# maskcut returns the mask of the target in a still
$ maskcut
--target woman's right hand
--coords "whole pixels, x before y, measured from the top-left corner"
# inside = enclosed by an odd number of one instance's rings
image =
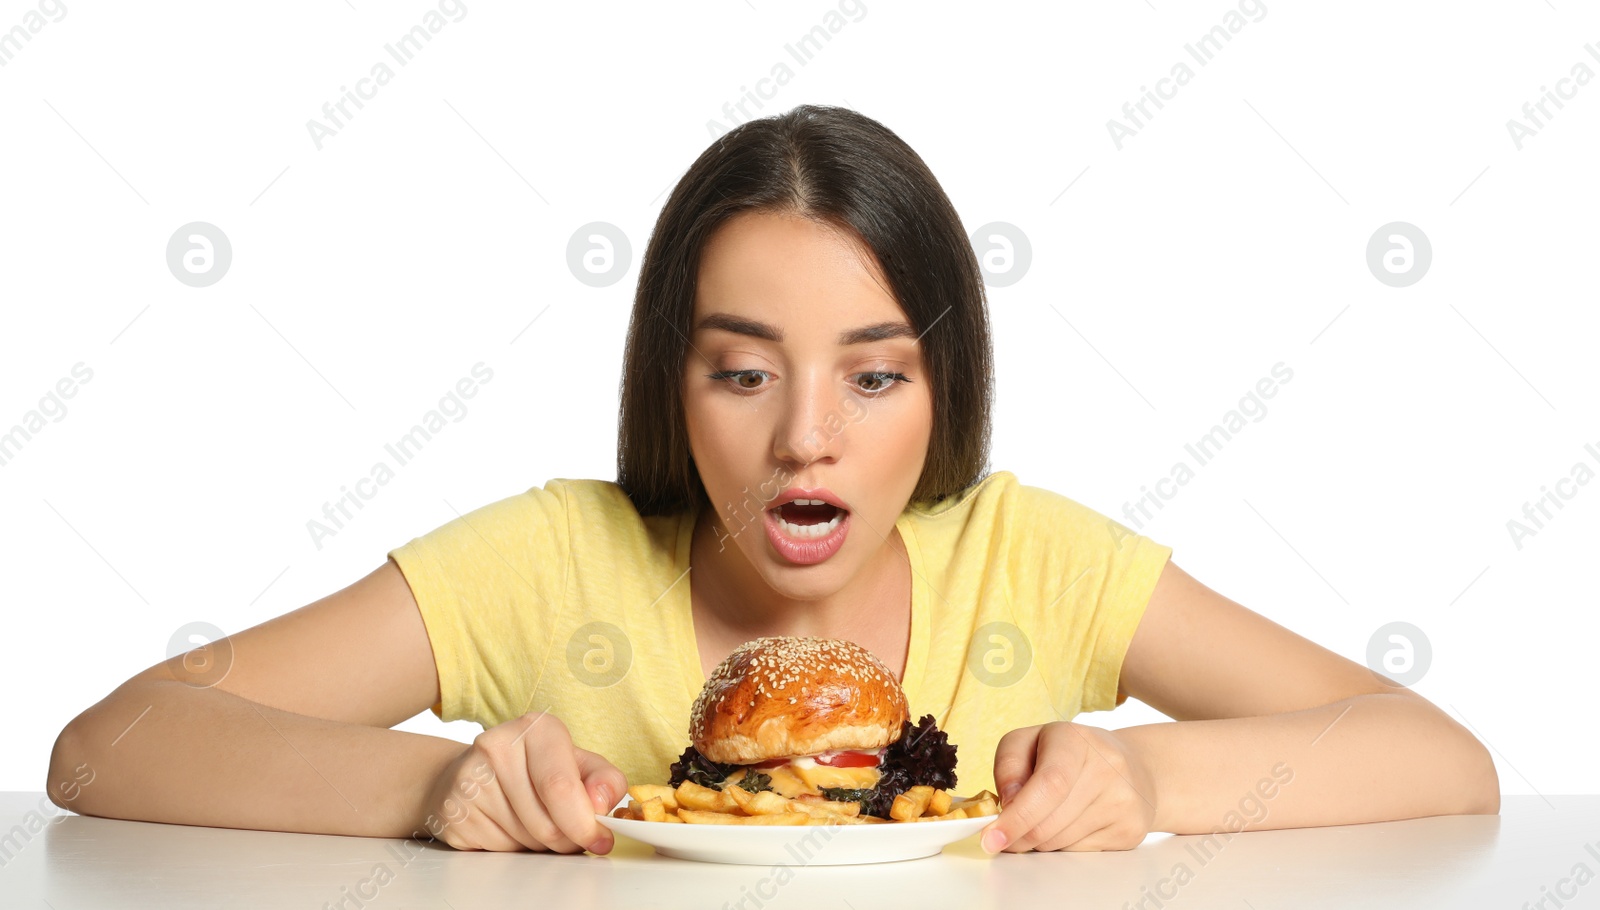
[[[615,843],[610,831],[593,817],[609,811],[627,790],[626,777],[601,755],[575,747],[566,726],[553,715],[536,711],[485,730],[441,774],[433,784],[426,803],[425,827],[434,837],[459,850],[589,852],[607,854]]]

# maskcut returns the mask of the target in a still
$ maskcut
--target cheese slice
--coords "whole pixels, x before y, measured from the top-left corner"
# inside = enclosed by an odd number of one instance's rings
[[[882,775],[878,767],[834,767],[820,764],[812,757],[797,757],[785,765],[759,771],[769,776],[771,789],[785,798],[793,799],[803,794],[821,795],[821,788],[869,789],[876,787]],[[722,787],[736,785],[746,776],[747,768],[738,768],[723,782]]]
[[[875,767],[833,767],[812,762],[809,766],[794,766],[797,776],[811,786],[819,790],[823,788],[869,789],[876,786],[881,777],[881,771]]]
[[[785,798],[793,799],[804,793],[820,795],[819,791],[796,774],[793,764],[769,769],[763,772],[770,776],[772,789]]]

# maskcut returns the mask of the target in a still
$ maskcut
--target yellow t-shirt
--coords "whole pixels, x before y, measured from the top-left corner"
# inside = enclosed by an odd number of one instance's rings
[[[704,681],[690,612],[689,546],[695,513],[641,517],[615,482],[587,479],[552,479],[545,485],[476,509],[390,552],[415,594],[433,649],[442,693],[433,710],[442,720],[468,719],[489,728],[528,712],[547,709],[566,724],[577,746],[606,756],[633,783],[666,782],[669,767],[688,745],[689,710]],[[1001,737],[1011,730],[1115,708],[1124,655],[1171,550],[1057,493],[1020,484],[1011,472],[998,471],[944,503],[910,505],[896,521],[913,569],[911,634],[903,682],[913,721],[930,713],[957,749],[958,794],[994,788],[993,755]]]

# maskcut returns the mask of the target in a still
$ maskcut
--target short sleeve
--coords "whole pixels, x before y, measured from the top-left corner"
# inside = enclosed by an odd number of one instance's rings
[[[1038,611],[1032,622],[1042,633],[1044,652],[1034,658],[1050,666],[1045,675],[1053,703],[1072,713],[1111,710],[1119,705],[1118,686],[1124,658],[1172,549],[1066,497],[1040,488],[1020,486],[1014,529],[1019,555],[1016,563],[1023,599]]]
[[[389,552],[411,588],[429,637],[439,678],[440,699],[431,709],[444,721],[467,719],[487,726],[523,713],[562,606],[570,554],[566,494],[560,481],[554,481],[473,510]]]

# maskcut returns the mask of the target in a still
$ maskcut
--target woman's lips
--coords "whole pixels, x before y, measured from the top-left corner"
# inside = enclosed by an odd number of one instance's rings
[[[825,561],[842,547],[848,534],[850,525],[850,512],[840,510],[827,522],[811,525],[793,525],[782,518],[782,508],[763,511],[764,525],[769,541],[777,553],[788,562],[799,565],[811,565]],[[826,528],[831,524],[831,529],[818,532],[809,532],[795,528]]]

